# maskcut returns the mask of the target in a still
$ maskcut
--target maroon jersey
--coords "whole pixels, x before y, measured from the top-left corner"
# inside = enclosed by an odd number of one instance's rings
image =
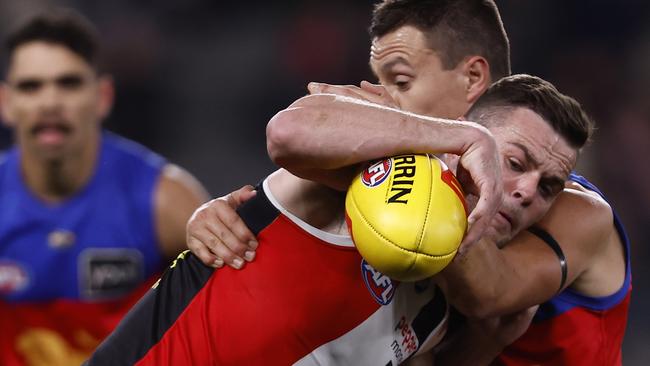
[[[625,249],[626,261],[626,276],[623,284],[617,292],[609,296],[601,297],[588,297],[567,288],[547,302],[541,305],[530,327],[524,335],[504,351],[495,362],[496,365],[578,365],[590,366],[597,365],[621,365],[621,347],[627,321],[631,289],[631,276],[629,252],[629,240],[619,219],[614,213],[614,223]],[[603,195],[600,191],[583,177],[572,174],[570,179],[593,191]]]

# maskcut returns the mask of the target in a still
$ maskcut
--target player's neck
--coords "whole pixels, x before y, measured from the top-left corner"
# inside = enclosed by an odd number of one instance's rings
[[[40,199],[49,203],[57,203],[69,198],[83,188],[89,181],[93,173],[98,152],[98,146],[95,144],[89,144],[84,147],[84,151],[57,159],[44,159],[35,157],[24,151],[21,163],[23,178],[29,190]]]
[[[332,222],[327,225],[325,225],[320,229],[326,232],[337,235],[349,235],[349,231],[345,222],[344,210],[339,210],[339,216],[336,220]]]
[[[280,169],[269,177],[269,185],[271,192],[284,208],[294,215],[313,227],[332,234],[344,235],[348,233],[344,218],[345,193],[336,191],[323,185],[296,177],[284,169]]]

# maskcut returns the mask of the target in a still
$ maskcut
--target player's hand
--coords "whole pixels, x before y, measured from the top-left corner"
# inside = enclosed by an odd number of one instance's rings
[[[245,186],[227,195],[214,199],[204,204],[195,211],[187,223],[186,237],[188,248],[205,264],[217,268],[221,267],[225,264],[237,269],[242,268],[245,263],[253,260],[258,243],[254,235],[244,223],[235,210],[243,203],[255,196],[256,192],[252,186]]]
[[[478,129],[477,137],[472,139],[460,157],[456,175],[468,198],[468,205],[473,208],[468,218],[468,231],[463,240],[459,249],[460,255],[480,238],[501,206],[503,198],[503,190],[499,159],[496,143],[490,132],[483,127],[475,124]]]
[[[308,89],[311,94],[332,94],[339,95],[361,100],[388,107],[395,108],[399,108],[398,104],[385,87],[381,85],[371,83],[366,81],[361,81],[360,86],[348,85],[336,85],[312,82],[308,84]]]

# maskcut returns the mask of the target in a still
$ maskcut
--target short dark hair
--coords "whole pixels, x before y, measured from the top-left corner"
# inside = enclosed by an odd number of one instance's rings
[[[517,74],[499,80],[488,88],[470,109],[466,116],[469,120],[484,124],[494,123],[501,119],[503,113],[497,110],[506,107],[521,107],[529,109],[539,115],[552,126],[554,130],[564,138],[573,148],[580,149],[589,141],[594,129],[594,123],[576,100],[559,92],[553,84],[538,77],[524,74]]]
[[[369,31],[372,38],[381,37],[403,25],[411,25],[424,32],[432,49],[437,51],[443,65],[447,69],[452,69],[467,56],[480,55],[488,61],[493,81],[511,74],[509,42],[497,7],[493,0],[385,0],[375,6],[373,13],[372,21]]]
[[[12,32],[7,37],[5,43],[7,54],[9,58],[18,47],[27,43],[35,41],[40,41],[64,46],[81,57],[94,68],[97,69],[98,48],[98,35],[94,26],[84,17],[76,11],[69,9],[56,9],[56,10],[45,12],[30,18],[24,23],[20,25]]]

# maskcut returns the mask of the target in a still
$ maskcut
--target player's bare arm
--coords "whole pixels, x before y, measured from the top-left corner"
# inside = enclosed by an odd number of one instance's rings
[[[237,269],[242,268],[246,261],[254,260],[257,244],[256,239],[237,214],[236,210],[239,205],[254,196],[255,192],[251,186],[245,186],[226,195],[210,201],[204,204],[196,210],[188,222],[187,229],[187,244],[190,249],[204,264],[219,268],[226,264]],[[382,86],[362,81],[359,87],[349,85],[342,86],[319,83],[309,83],[308,89],[311,94],[327,93],[343,95],[395,108],[396,103],[386,89]],[[327,186],[339,186],[341,181],[346,182],[351,181],[353,176],[358,173],[358,166],[351,165],[337,170],[336,175],[330,170],[316,168],[312,169],[308,168],[302,169],[301,174]]]
[[[545,228],[559,241],[564,237],[568,240],[587,239],[591,238],[592,242],[586,249],[591,249],[581,271],[575,274],[575,280],[568,287],[582,294],[593,297],[608,296],[620,289],[625,279],[626,265],[624,247],[613,223],[612,210],[608,203],[596,193],[588,190],[574,182],[567,182],[566,194],[575,199],[575,204],[584,212],[577,212],[573,218],[577,221],[572,225],[561,225],[561,217],[554,222],[543,221],[540,225]],[[596,235],[592,237],[584,235],[590,230],[596,231]],[[562,250],[574,252],[570,248],[564,249]],[[574,257],[580,253],[570,253]],[[571,270],[569,266],[569,273],[571,276]]]
[[[547,300],[560,291],[562,272],[558,256],[544,241],[526,231],[521,233],[501,249],[489,240],[482,240],[452,263],[439,278],[450,300],[464,314],[477,317],[495,316],[512,313]],[[603,199],[583,190],[565,189],[557,198],[551,209],[538,226],[551,234],[559,244],[566,258],[567,272],[563,287],[570,286],[581,293],[607,295],[616,291],[622,285],[625,269],[625,263],[621,254],[617,265],[606,270],[607,276],[596,276],[595,271],[607,257],[608,266],[612,266],[610,250],[622,251],[612,224],[611,208]],[[609,277],[612,272],[616,273],[616,277]]]
[[[208,200],[209,196],[204,188],[193,176],[183,169],[173,164],[168,164],[163,170],[155,192],[155,217],[157,234],[163,255],[170,259],[175,257],[182,251],[186,249],[185,226],[193,211],[202,203]]]
[[[476,123],[445,120],[417,115],[353,99],[325,94],[317,94],[301,98],[290,107],[274,116],[267,127],[267,145],[270,156],[275,162],[297,176],[315,181],[324,175],[328,176],[328,181],[323,183],[340,190],[346,189],[350,181],[350,171],[345,171],[340,180],[332,184],[337,169],[373,159],[405,153],[438,153],[447,152],[461,156],[460,163],[469,173],[479,192],[480,201],[469,217],[470,229],[466,238],[467,242],[473,242],[486,227],[499,206],[501,198],[500,173],[499,163],[496,157],[496,146],[489,131]],[[320,170],[328,171],[329,174],[312,175]]]
[[[486,166],[494,160],[492,167],[497,166],[496,157],[492,157],[495,148],[490,133],[483,127],[473,123],[462,123],[412,114],[355,99],[328,94],[316,94],[303,97],[273,117],[267,127],[267,146],[271,158],[283,167],[298,175],[304,169],[319,169],[331,171],[343,167],[378,158],[405,153],[431,153],[446,152],[462,155],[480,148],[485,150]],[[342,181],[332,188],[346,190],[350,181]],[[327,91],[346,90],[342,87],[336,88],[329,86]],[[469,170],[476,170],[479,174],[479,167],[471,166]],[[481,168],[480,172],[491,177]]]
[[[292,179],[299,181],[308,179],[339,190],[345,190],[356,171],[358,163],[382,157],[408,152],[448,152],[461,155],[461,164],[465,165],[480,189],[481,202],[470,218],[476,222],[466,239],[473,241],[489,222],[500,201],[499,166],[495,156],[496,147],[489,131],[477,124],[424,117],[362,101],[329,94],[316,94],[300,98],[288,108],[274,116],[267,128],[268,151],[271,157],[279,165],[287,169],[281,175],[296,175]],[[207,230],[207,217],[220,215],[231,217],[234,211],[231,206],[215,202],[201,208],[205,213],[193,217],[188,226],[188,237],[196,237],[189,246],[206,264],[219,266],[225,263],[235,268],[241,268],[246,251],[255,249],[235,236],[221,237],[218,230]],[[383,93],[376,86],[366,85],[362,88],[356,88],[319,84],[317,89],[344,94],[357,93],[370,100],[372,92]],[[201,249],[201,243],[210,249],[211,254]],[[208,211],[222,212],[208,216]]]

